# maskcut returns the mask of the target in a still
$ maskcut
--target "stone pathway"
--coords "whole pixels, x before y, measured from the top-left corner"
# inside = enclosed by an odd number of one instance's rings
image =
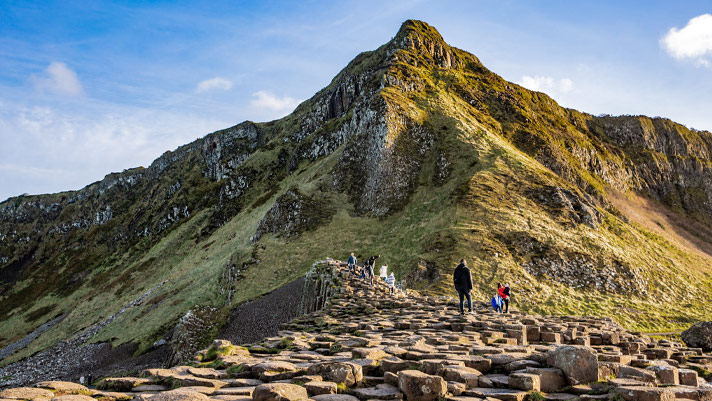
[[[283,326],[278,336],[265,339],[259,343],[237,346],[220,339],[197,355],[195,366],[179,366],[169,369],[148,369],[138,377],[104,378],[98,391],[67,382],[42,382],[33,387],[8,389],[0,392],[0,399],[27,400],[81,401],[133,399],[140,401],[250,401],[314,400],[319,401],[399,400],[416,401],[476,401],[480,400],[527,401],[557,400],[670,401],[675,400],[712,401],[712,385],[699,375],[712,376],[712,355],[668,340],[654,340],[640,333],[629,332],[609,319],[528,315],[514,311],[508,314],[499,314],[483,306],[474,313],[460,316],[455,303],[446,298],[424,297],[410,291],[389,295],[385,284],[376,278],[373,288],[350,276],[340,261],[323,262],[333,270],[332,291],[325,308],[302,316]]]

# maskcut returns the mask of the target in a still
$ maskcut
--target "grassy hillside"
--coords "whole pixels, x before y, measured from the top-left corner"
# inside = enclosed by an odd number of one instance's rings
[[[257,124],[249,122],[212,134],[163,156],[147,168],[124,171],[77,192],[8,199],[0,207],[0,346],[10,344],[56,316],[66,314],[66,318],[3,363],[16,361],[105,319],[154,288],[147,300],[124,311],[91,341],[139,342],[141,353],[172,330],[179,318],[196,305],[215,305],[224,317],[233,306],[277,288],[304,273],[314,261],[328,257],[345,258],[351,250],[364,258],[377,253],[408,286],[441,295],[452,295],[451,274],[457,260],[466,256],[473,271],[476,299],[489,299],[498,281],[512,283],[514,307],[545,314],[580,314],[612,317],[630,329],[666,332],[712,316],[700,300],[712,296],[712,234],[709,230],[711,133],[691,130],[666,120],[638,117],[600,118],[561,107],[543,93],[532,92],[508,82],[486,69],[475,56],[447,45],[433,28],[419,21],[407,21],[392,41],[374,51],[360,54],[329,85],[282,120]]]

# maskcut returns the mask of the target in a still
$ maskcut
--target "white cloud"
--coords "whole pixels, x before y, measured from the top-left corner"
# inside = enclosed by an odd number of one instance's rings
[[[197,86],[195,91],[199,93],[215,89],[226,90],[230,90],[233,86],[233,82],[224,78],[219,77],[215,77],[207,80],[201,81]]]
[[[36,87],[41,90],[47,90],[59,95],[78,96],[84,93],[82,85],[74,71],[67,67],[65,63],[53,61],[45,70],[43,76],[39,77],[34,76],[31,78],[34,82]]]
[[[545,92],[551,91],[561,93],[569,93],[573,88],[573,81],[567,78],[558,79],[558,80],[548,76],[524,76],[517,83],[525,88],[536,91]]]
[[[288,96],[279,97],[267,91],[258,91],[253,94],[254,99],[250,103],[253,108],[260,109],[267,111],[275,118],[281,117],[291,112],[300,104],[302,100],[293,98]]]
[[[712,64],[705,56],[712,55],[712,14],[704,14],[691,19],[684,28],[680,29],[673,27],[668,32],[660,41],[661,47],[672,56],[677,59],[694,59],[699,65],[708,66]]]
[[[107,173],[133,167],[146,166],[167,150],[171,150],[209,132],[228,126],[229,122],[215,120],[204,115],[178,110],[148,110],[140,107],[122,106],[95,101],[87,102],[82,101],[40,106],[14,103],[0,98],[0,157],[0,203],[8,197],[23,193],[47,193],[80,188],[102,178]]]

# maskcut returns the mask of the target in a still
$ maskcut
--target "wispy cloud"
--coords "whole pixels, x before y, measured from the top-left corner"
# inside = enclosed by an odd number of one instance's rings
[[[712,55],[712,14],[703,14],[689,20],[687,24],[684,28],[680,29],[676,27],[671,28],[665,36],[660,41],[661,47],[669,54],[677,59],[694,59],[699,65],[708,66],[712,66],[712,64],[706,56]]]
[[[233,82],[227,79],[219,77],[212,78],[202,81],[197,85],[196,90],[199,93],[216,89],[223,90],[230,90],[233,86]]]
[[[78,78],[76,73],[68,67],[65,63],[53,61],[44,71],[43,76],[32,76],[31,79],[39,90],[46,90],[59,95],[76,96],[82,95],[84,92],[82,85]]]
[[[250,104],[255,109],[266,111],[275,118],[283,116],[294,110],[303,100],[293,98],[288,96],[279,97],[267,91],[261,90],[253,94],[253,99]]]
[[[573,88],[573,81],[567,78],[557,79],[547,76],[529,76],[525,75],[516,83],[528,89],[536,91],[545,92],[551,91],[561,93],[569,93]]]

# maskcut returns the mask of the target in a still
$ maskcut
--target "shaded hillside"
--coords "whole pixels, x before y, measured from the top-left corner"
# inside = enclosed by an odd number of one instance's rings
[[[393,40],[374,51],[361,53],[324,88],[283,119],[265,123],[246,122],[208,135],[162,156],[149,166],[114,174],[77,192],[11,198],[0,205],[0,347],[15,342],[56,316],[67,316],[4,362],[17,360],[116,314],[90,341],[140,344],[137,353],[145,352],[159,338],[175,339],[176,323],[188,311],[209,311],[203,330],[195,334],[202,342],[214,335],[233,307],[300,277],[315,260],[352,251],[364,257],[377,253],[410,286],[441,294],[450,294],[450,274],[456,260],[466,255],[473,269],[476,296],[486,300],[498,280],[511,282],[519,309],[548,313],[594,314],[614,317],[631,329],[675,328],[712,316],[698,301],[712,295],[709,222],[712,218],[711,133],[690,130],[669,120],[639,116],[597,117],[559,106],[549,97],[508,82],[485,68],[475,56],[447,45],[436,30],[420,21],[406,21]],[[634,207],[640,198],[653,203],[670,221],[651,225],[651,212]],[[696,283],[681,293],[680,282]],[[695,224],[671,224],[684,217]]]

